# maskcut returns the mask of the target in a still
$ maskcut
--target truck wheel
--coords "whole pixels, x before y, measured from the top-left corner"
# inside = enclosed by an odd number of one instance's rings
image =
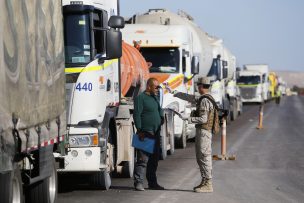
[[[170,147],[169,154],[172,155],[174,154],[175,148],[174,131],[174,117],[172,117],[174,116],[170,117],[170,122],[168,126],[169,137],[170,141]]]
[[[110,188],[111,184],[111,178],[109,172],[106,170],[102,171],[100,171],[93,174],[93,182],[94,186],[103,190],[108,190]]]
[[[57,182],[58,178],[57,177],[57,173],[55,163],[55,159],[53,158],[52,162],[53,162],[51,170],[51,176],[28,187],[26,191],[26,202],[29,203],[55,203],[57,200],[57,189],[58,191]]]
[[[176,143],[176,145],[177,147],[182,149],[186,148],[187,142],[186,129],[187,131],[186,122],[187,121],[183,121],[183,124],[182,133],[180,137],[175,139]]]
[[[161,139],[160,143],[161,147],[161,151],[160,158],[161,160],[165,160],[167,156],[167,132],[166,127],[167,123],[167,119],[165,119],[165,122],[161,128],[161,136],[160,140]]]
[[[130,155],[131,159],[130,161],[126,161],[123,163],[122,176],[126,178],[132,178],[133,176],[134,170],[135,158],[135,154],[134,150],[135,151],[133,147],[131,147],[130,151]]]
[[[23,193],[23,189],[21,175],[20,170],[18,165],[16,164],[14,168],[15,168],[14,171],[9,172],[4,174],[0,174],[0,202],[3,203],[22,203],[24,202]]]

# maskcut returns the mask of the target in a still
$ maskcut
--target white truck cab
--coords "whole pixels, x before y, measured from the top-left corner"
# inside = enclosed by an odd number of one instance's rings
[[[239,72],[239,79],[238,77],[237,83],[240,89],[242,100],[243,102],[250,103],[262,103],[264,102],[263,89],[263,82],[262,84],[263,75],[260,71],[256,71],[243,70]]]
[[[119,74],[119,63],[118,59],[122,54],[122,45],[121,32],[117,29],[124,28],[124,21],[122,17],[117,16],[117,1],[88,0],[78,1],[62,0],[64,23],[64,38],[66,66],[65,70],[66,74],[66,96],[67,118],[70,152],[65,158],[65,168],[58,172],[92,172],[94,182],[103,189],[108,189],[111,183],[109,174],[113,169],[113,163],[114,139],[111,135],[110,128],[111,123],[117,112],[117,107],[120,97]]]
[[[175,97],[168,92],[175,90],[186,93],[194,94],[193,68],[191,64],[194,59],[192,48],[192,41],[191,34],[185,26],[181,25],[168,25],[146,24],[131,24],[126,26],[123,31],[123,39],[130,44],[136,43],[140,45],[140,52],[150,66],[150,77],[157,78],[163,87],[164,93],[162,100],[162,107],[165,111],[165,115],[166,121],[162,128],[162,158],[165,158],[168,150],[172,154],[174,151],[174,136],[177,141],[176,143],[183,148],[186,146],[186,135],[187,127],[185,122],[177,116],[174,112],[177,112],[181,114],[186,114],[190,112],[191,105],[186,102]]]
[[[239,78],[239,74],[240,68],[236,68],[236,69],[233,74],[233,76],[232,78],[228,80],[226,87],[226,93],[230,102],[230,118],[232,121],[236,119],[238,115],[241,115],[243,111],[243,103],[242,101],[240,89],[238,85],[237,84],[237,79]]]
[[[270,99],[271,99],[271,94],[269,90],[269,69],[268,65],[264,64],[247,64],[245,65],[244,66],[244,70],[255,71],[260,72],[260,73],[262,77],[261,81],[262,91],[262,98],[263,102],[265,102]]]

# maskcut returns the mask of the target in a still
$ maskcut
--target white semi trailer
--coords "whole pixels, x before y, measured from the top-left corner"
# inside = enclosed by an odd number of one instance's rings
[[[236,58],[225,46],[224,48],[224,56],[225,60],[229,63],[227,64],[228,70],[228,78],[226,84],[226,94],[228,98],[230,106],[230,120],[232,120],[232,121],[236,119],[239,114],[240,116],[243,110],[243,105],[240,93],[240,89],[237,85],[237,79],[239,75],[240,68],[236,68]]]
[[[130,20],[131,23],[140,24],[150,24],[173,25],[183,25],[187,27],[191,33],[193,45],[193,55],[199,57],[199,74],[195,78],[196,82],[197,77],[206,76],[210,76],[213,80],[213,85],[211,89],[212,94],[221,108],[227,110],[230,108],[229,101],[226,92],[226,84],[229,79],[233,79],[234,72],[236,71],[236,59],[226,47],[225,48],[221,39],[211,36],[200,28],[197,24],[195,24],[194,20],[191,16],[184,12],[180,11],[176,14],[164,9],[150,9],[149,11],[143,14],[134,15]]]
[[[129,21],[134,24],[148,24],[171,25],[182,25],[186,27],[190,33],[192,44],[192,48],[191,53],[199,59],[199,73],[194,78],[194,84],[198,77],[205,76],[211,77],[213,84],[211,88],[211,93],[220,107],[222,109],[229,111],[231,107],[229,99],[234,98],[228,96],[226,89],[228,80],[233,80],[233,76],[236,70],[236,63],[235,58],[223,45],[222,40],[209,35],[194,23],[193,18],[184,12],[180,12],[177,14],[171,12],[164,9],[150,9],[149,11],[143,14],[134,15]],[[186,136],[194,135],[191,133]],[[236,108],[237,104],[232,106]]]
[[[243,70],[239,72],[239,76],[237,82],[237,84],[240,89],[241,94],[242,102],[247,103],[262,103],[264,102],[263,95],[263,82],[262,84],[263,79],[263,75],[262,73],[258,71],[248,70]]]
[[[64,58],[62,15],[60,1],[46,0],[41,1],[35,0],[22,1],[0,0],[0,7],[0,203],[21,203],[25,202],[32,203],[55,203],[57,198],[57,166],[63,166],[64,159],[55,158],[52,153],[64,155],[66,151],[64,141],[66,131]]]
[[[175,145],[176,142],[176,147],[185,148],[186,146],[187,123],[178,117],[174,112],[178,112],[180,114],[186,114],[191,112],[191,107],[188,103],[173,96],[169,91],[177,90],[185,93],[194,94],[194,81],[193,77],[196,73],[195,60],[198,61],[196,56],[194,56],[192,47],[193,45],[191,35],[187,27],[180,25],[130,24],[123,29],[123,38],[127,43],[131,44],[135,43],[140,45],[140,51],[143,56],[150,65],[150,77],[157,78],[164,88],[164,94],[162,100],[162,107],[165,113],[165,123],[162,127],[161,136],[161,147],[162,151],[161,155],[163,159],[167,156],[167,150],[171,155],[174,151]],[[174,143],[174,135],[176,141]]]
[[[269,90],[269,70],[268,65],[264,64],[247,64],[245,65],[244,66],[244,70],[252,71],[256,71],[261,73],[262,77],[262,80],[260,81],[262,88],[262,99],[261,97],[262,102],[266,102],[267,100],[271,99],[271,94]]]
[[[133,177],[134,161],[134,149],[131,145],[131,140],[134,132],[132,114],[133,102],[126,100],[123,104],[121,100],[121,90],[125,88],[121,86],[120,67],[120,58],[122,55],[122,38],[119,29],[124,27],[124,21],[122,17],[119,17],[119,4],[117,0],[99,0],[95,1],[91,0],[75,1],[63,0],[64,32],[66,67],[65,69],[67,82],[66,87],[66,100],[68,109],[67,116],[68,129],[70,152],[65,158],[65,168],[58,171],[61,173],[84,173],[89,174],[91,183],[101,189],[109,189],[111,182],[110,172],[117,172],[128,177]],[[132,84],[136,87],[138,84]]]
[[[223,41],[224,40],[209,36],[209,39],[212,45],[213,49],[213,55],[214,59],[213,64],[207,76],[210,77],[213,83],[211,87],[211,94],[215,99],[220,107],[225,110],[228,110],[230,115],[228,118],[232,121],[236,119],[238,115],[242,112],[242,103],[239,90],[236,84],[237,71],[236,70],[236,57],[223,45]],[[223,73],[219,73],[221,69],[215,67],[217,66],[223,66],[224,68],[222,69]],[[216,75],[222,75],[222,79],[219,77]]]

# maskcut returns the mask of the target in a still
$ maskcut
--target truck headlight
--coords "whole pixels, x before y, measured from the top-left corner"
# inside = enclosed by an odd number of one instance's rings
[[[98,146],[98,134],[92,134],[90,135],[70,135],[69,138],[69,143],[71,147],[83,147],[94,146]]]
[[[90,136],[88,135],[77,135],[73,136],[69,136],[69,143],[71,147],[77,147],[90,146]]]

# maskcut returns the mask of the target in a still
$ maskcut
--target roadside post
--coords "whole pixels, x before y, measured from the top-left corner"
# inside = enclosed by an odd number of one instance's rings
[[[236,160],[236,156],[234,155],[227,155],[227,116],[224,116],[222,119],[221,137],[221,154],[219,155],[213,155],[213,160]]]
[[[263,129],[263,117],[264,105],[262,102],[259,108],[259,120],[257,128],[258,129],[260,130]]]

